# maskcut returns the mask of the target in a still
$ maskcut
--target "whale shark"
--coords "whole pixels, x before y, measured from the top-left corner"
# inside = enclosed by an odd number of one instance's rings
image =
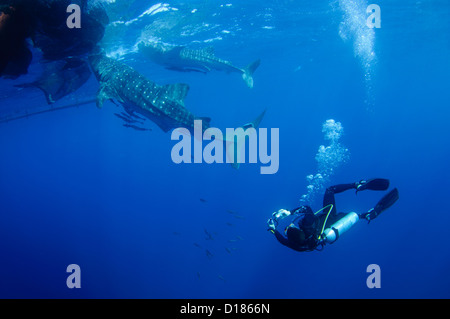
[[[260,60],[257,60],[244,68],[240,68],[233,65],[231,62],[218,58],[215,54],[213,46],[201,49],[190,49],[183,46],[174,46],[160,43],[150,42],[148,43],[140,42],[138,46],[139,50],[142,54],[158,64],[164,65],[167,69],[185,72],[195,71],[196,72],[207,73],[213,70],[224,71],[230,73],[240,73],[247,86],[252,89],[254,85],[253,74],[260,64]]]
[[[194,121],[198,119],[202,120],[203,125],[202,130],[206,130],[209,126],[211,118],[198,118],[184,106],[184,100],[189,90],[189,85],[180,83],[165,85],[159,85],[149,80],[130,66],[101,54],[96,54],[89,57],[91,68],[97,79],[100,85],[97,95],[97,107],[101,108],[106,100],[115,100],[121,104],[129,115],[136,117],[135,114],[139,114],[152,121],[165,132],[167,132],[175,128],[183,127],[193,131],[194,128]]]

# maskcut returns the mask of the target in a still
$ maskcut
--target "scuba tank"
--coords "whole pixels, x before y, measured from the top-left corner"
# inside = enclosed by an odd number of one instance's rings
[[[330,244],[335,242],[340,236],[347,231],[359,221],[359,215],[354,212],[349,213],[329,227],[324,230],[321,236],[321,242]]]

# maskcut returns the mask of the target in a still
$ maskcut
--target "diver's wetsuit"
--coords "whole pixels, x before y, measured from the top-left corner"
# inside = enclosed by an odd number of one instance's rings
[[[343,213],[337,213],[334,195],[354,188],[356,192],[368,189],[369,190],[383,191],[389,189],[389,180],[380,178],[377,178],[353,183],[336,185],[327,188],[323,200],[323,208],[321,212],[314,214],[309,206],[302,206],[291,211],[281,210],[273,214],[273,218],[268,220],[269,230],[273,231],[277,239],[284,245],[298,251],[311,251],[316,249],[323,242],[319,238],[322,234],[322,230],[329,227],[346,215]],[[399,194],[396,187],[383,197],[373,208],[368,211],[358,215],[360,219],[364,219],[370,222],[385,210],[391,206],[398,200]],[[331,209],[327,210],[328,206]]]
[[[356,222],[355,217],[366,220],[369,222],[374,219],[391,206],[399,199],[399,193],[396,187],[388,193],[371,209],[363,213],[358,214],[352,213],[349,214],[337,213],[335,202],[335,194],[343,192],[354,188],[357,192],[367,190],[383,191],[388,189],[390,183],[388,179],[378,178],[368,180],[362,180],[356,183],[342,184],[337,185],[327,188],[323,200],[323,208],[314,214],[309,206],[302,206],[293,210],[289,211],[281,209],[274,213],[268,221],[269,230],[274,233],[278,241],[282,244],[296,251],[311,251],[316,250],[319,246],[323,248],[326,243],[332,243],[337,240],[341,231],[345,232],[350,227]],[[335,223],[342,220],[342,223]]]
[[[297,251],[310,251],[316,249],[318,242],[318,237],[328,214],[327,209],[317,215],[315,215],[309,206],[301,206],[301,207],[291,210],[291,214],[279,220],[274,232],[277,239],[284,245]],[[327,188],[323,200],[323,207],[326,207],[332,203],[331,209],[325,227],[331,225],[346,214],[338,214],[335,205],[335,194],[343,192],[350,189],[356,189],[358,184],[359,183],[351,183],[349,184],[340,184]]]
[[[290,215],[278,220],[274,233],[279,242],[292,249],[298,251],[310,251],[315,249],[317,245],[316,235],[317,231],[318,217],[316,217],[309,206],[303,206],[291,211]]]
[[[329,205],[333,205],[330,213],[327,220],[325,227],[331,225],[345,215],[344,213],[337,213],[335,201],[335,196],[333,195],[352,189],[357,189],[358,183],[351,183],[347,184],[341,184],[333,186],[326,189],[323,200],[323,208]],[[324,220],[326,216],[327,212],[322,212],[321,216],[322,225],[325,220]]]

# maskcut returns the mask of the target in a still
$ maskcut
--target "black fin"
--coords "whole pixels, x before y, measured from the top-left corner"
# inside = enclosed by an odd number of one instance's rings
[[[377,213],[377,215],[378,215],[385,210],[392,206],[399,198],[399,193],[397,188],[395,188],[383,197],[377,204],[374,209]]]
[[[378,190],[383,191],[388,189],[390,183],[388,179],[377,178],[375,179],[368,180],[366,185],[367,185],[366,189],[373,190]]]
[[[358,186],[356,192],[367,190],[384,191],[388,189],[389,187],[390,181],[387,179],[378,178],[374,178],[366,181],[361,181]]]

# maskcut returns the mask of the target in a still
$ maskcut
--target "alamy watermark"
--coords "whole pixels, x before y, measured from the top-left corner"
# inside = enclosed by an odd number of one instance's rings
[[[194,130],[193,143],[191,132],[185,128],[178,128],[172,132],[171,139],[179,141],[172,149],[171,154],[172,161],[177,164],[185,163],[188,164],[195,163],[220,164],[227,163],[237,167],[241,164],[246,162],[247,138],[248,140],[248,163],[256,164],[258,162],[267,166],[261,166],[260,171],[261,174],[274,174],[278,172],[279,166],[279,128],[271,128],[270,133],[270,155],[268,150],[269,144],[268,129],[264,128],[255,129],[254,127],[227,128],[225,134],[218,128],[208,128],[203,132],[201,119],[194,121]],[[210,141],[207,145],[203,146],[203,141]]]
[[[376,288],[381,288],[381,269],[379,265],[375,264],[371,264],[367,266],[366,272],[371,274],[367,277],[366,283],[367,287],[371,289]]]
[[[67,266],[66,272],[71,274],[67,277],[66,283],[67,287],[71,289],[76,288],[81,288],[81,270],[79,265],[75,264],[71,264]]]
[[[366,8],[366,13],[370,14],[367,19],[366,22],[367,27],[372,28],[370,29],[377,28],[381,28],[381,9],[379,5],[375,4],[371,4]]]
[[[66,21],[66,24],[69,29],[72,29],[77,28],[77,29],[81,28],[81,7],[75,4],[72,4],[67,7],[66,13],[70,13]]]

